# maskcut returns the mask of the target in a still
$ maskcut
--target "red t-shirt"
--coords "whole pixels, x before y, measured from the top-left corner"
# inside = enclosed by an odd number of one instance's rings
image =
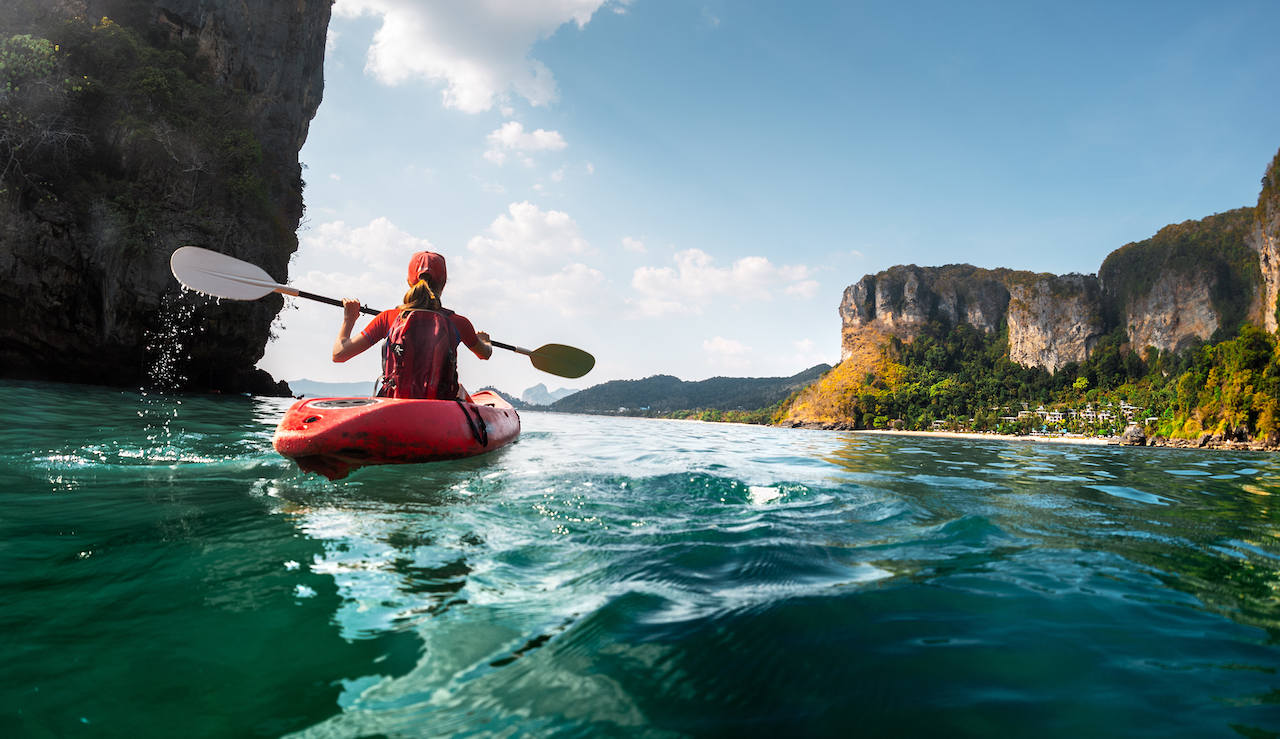
[[[380,312],[361,333],[372,345],[386,338],[392,325],[399,313],[399,309],[391,309]],[[467,318],[457,314],[453,314],[449,317],[458,331],[461,345],[470,347],[478,341],[473,325]]]

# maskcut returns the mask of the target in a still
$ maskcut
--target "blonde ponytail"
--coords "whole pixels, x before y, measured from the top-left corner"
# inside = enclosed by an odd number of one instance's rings
[[[420,309],[438,310],[442,307],[437,293],[427,279],[421,279],[404,294],[403,304],[398,307],[402,314],[406,313],[411,310]]]

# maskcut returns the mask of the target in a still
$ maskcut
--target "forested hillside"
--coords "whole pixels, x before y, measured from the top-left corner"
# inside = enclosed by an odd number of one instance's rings
[[[739,378],[717,377],[695,382],[686,382],[670,375],[660,375],[638,380],[621,380],[608,382],[581,391],[556,402],[548,408],[553,411],[576,413],[615,413],[620,411],[638,414],[645,412],[651,415],[680,410],[713,409],[724,411],[761,409],[775,404],[829,370],[829,365],[821,364],[788,378]]]

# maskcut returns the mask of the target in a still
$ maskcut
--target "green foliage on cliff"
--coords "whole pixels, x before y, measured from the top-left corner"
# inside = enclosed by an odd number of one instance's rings
[[[1277,432],[1280,406],[1280,355],[1276,336],[1254,326],[1245,326],[1236,338],[1192,352],[1190,366],[1177,379],[1168,407],[1162,415],[1158,432],[1168,436],[1194,437],[1201,433],[1222,434],[1239,429],[1253,436],[1268,436]]]
[[[25,2],[0,7],[0,89],[30,89],[40,84],[45,93],[40,99],[0,91],[0,152],[11,163],[0,171],[0,185],[27,204],[39,200],[73,201],[81,212],[93,213],[124,252],[141,253],[153,246],[158,226],[169,214],[204,223],[207,230],[244,229],[247,218],[267,222],[277,240],[293,237],[271,207],[261,147],[251,125],[246,92],[216,83],[210,61],[199,54],[195,40],[177,38],[151,21],[132,29],[110,19],[58,18]],[[146,3],[118,0],[108,7],[143,18]],[[22,136],[5,136],[7,121],[26,120]]]
[[[28,34],[17,34],[10,37],[0,37],[0,161],[0,189],[7,180],[26,180],[28,165],[40,157],[65,153],[70,148],[84,145],[88,140],[76,131],[71,117],[67,115],[73,96],[84,89],[78,80],[73,80],[62,59],[58,46],[46,39],[34,37]]]
[[[880,364],[878,373],[869,373],[849,387],[837,402],[842,407],[823,410],[824,414],[849,419],[860,428],[886,427],[893,419],[912,429],[928,429],[937,421],[968,424],[968,418],[984,419],[1006,415],[1002,408],[1024,402],[1046,402],[1064,385],[1075,380],[1060,373],[1055,376],[1040,368],[1026,368],[1008,360],[1007,330],[997,334],[986,334],[967,324],[952,326],[944,317],[929,323],[914,341],[905,342],[894,336],[885,348],[885,361]]]
[[[1255,218],[1260,221],[1280,212],[1280,153],[1279,151],[1267,167],[1261,182],[1261,189],[1257,206],[1255,210]]]
[[[1236,336],[1221,342],[1192,347],[1179,355],[1148,348],[1143,355],[1131,350],[1120,328],[1103,338],[1084,364],[1069,363],[1052,375],[1041,368],[1025,368],[1008,360],[1007,333],[985,334],[964,323],[955,327],[942,320],[930,323],[912,343],[891,338],[877,371],[847,384],[835,408],[816,410],[828,416],[846,419],[859,428],[901,427],[915,431],[936,428],[1024,433],[1046,427],[1045,419],[1032,413],[1039,407],[1069,416],[1073,411],[1105,410],[1109,418],[1053,422],[1053,429],[1116,434],[1126,425],[1125,410],[1140,425],[1151,417],[1159,420],[1148,425],[1148,434],[1191,439],[1203,433],[1266,437],[1280,431],[1280,353],[1276,336],[1246,323]]]
[[[1125,245],[1108,256],[1099,271],[1099,278],[1109,293],[1115,297],[1119,314],[1124,315],[1125,307],[1134,300],[1147,296],[1162,273],[1169,271],[1186,275],[1201,274],[1209,278],[1211,303],[1221,317],[1219,332],[1211,340],[1219,341],[1234,335],[1247,318],[1254,289],[1262,281],[1256,253],[1246,244],[1246,237],[1254,223],[1254,208],[1242,208],[1204,218],[1167,226],[1150,239]]]

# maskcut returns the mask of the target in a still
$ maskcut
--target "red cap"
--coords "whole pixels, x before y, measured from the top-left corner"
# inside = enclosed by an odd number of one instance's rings
[[[428,251],[414,253],[409,263],[408,272],[408,283],[411,287],[418,282],[424,274],[430,276],[433,280],[438,291],[443,289],[447,279],[447,271],[444,256]]]

